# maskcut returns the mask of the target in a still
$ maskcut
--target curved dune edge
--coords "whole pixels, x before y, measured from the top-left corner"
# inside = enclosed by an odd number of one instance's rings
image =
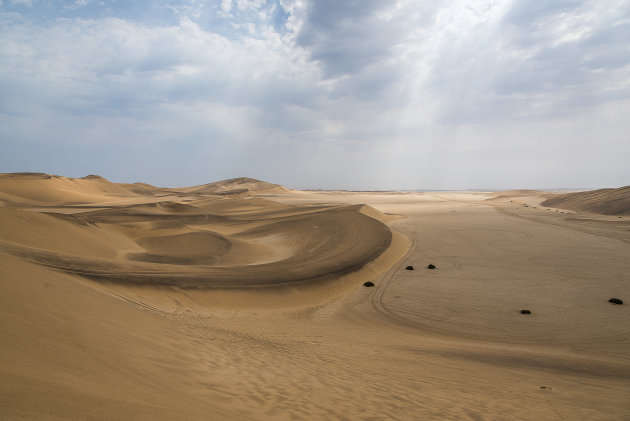
[[[132,259],[121,256],[105,259],[95,255],[86,258],[52,249],[33,248],[25,244],[14,243],[3,246],[9,252],[24,259],[54,269],[81,276],[104,283],[115,283],[148,287],[166,286],[187,289],[262,287],[318,281],[351,273],[362,268],[384,252],[390,245],[392,238],[391,230],[384,224],[360,212],[356,206],[343,206],[309,213],[266,219],[253,229],[249,228],[250,218],[240,222],[232,221],[232,225],[239,225],[246,230],[231,236],[252,237],[257,240],[280,234],[287,237],[287,241],[292,244],[293,252],[284,259],[255,264],[243,264],[241,259],[226,265],[191,264],[187,259],[183,264],[176,264],[182,244],[166,246],[173,249],[168,255],[162,256],[171,259],[165,264],[137,261],[137,253],[132,254]],[[82,238],[88,243],[94,242],[93,238]],[[86,232],[82,229],[80,235],[85,236]]]
[[[195,311],[197,313],[211,313],[216,315],[217,311],[252,310],[292,310],[323,305],[342,297],[357,288],[363,288],[362,283],[368,280],[375,280],[398,262],[409,250],[411,242],[406,236],[391,228],[392,240],[389,247],[380,255],[357,271],[344,275],[304,283],[272,286],[201,289],[185,289],[159,286],[150,288],[109,283],[95,283],[96,287],[123,300],[150,310],[172,313]]]
[[[410,242],[405,237],[389,228],[387,216],[367,205],[301,206],[284,205],[264,200],[229,199],[203,208],[171,203],[128,206],[69,215],[26,211],[10,208],[0,210],[0,226],[4,233],[0,248],[25,261],[87,279],[125,300],[165,311],[184,311],[192,306],[220,308],[295,308],[327,302],[376,277],[397,262],[407,251]]]
[[[239,178],[187,188],[164,189],[146,185],[112,183],[98,176],[90,176],[79,179],[43,174],[0,174],[0,203],[6,199],[9,206],[0,213],[0,226],[3,232],[0,248],[21,259],[51,269],[80,277],[120,298],[137,304],[167,311],[184,311],[192,307],[272,309],[278,307],[299,307],[328,302],[386,271],[404,255],[410,241],[390,228],[391,218],[368,205],[356,204],[289,205],[254,196],[261,193],[287,193],[282,186],[247,178]],[[35,207],[31,209],[20,209],[20,203]]]

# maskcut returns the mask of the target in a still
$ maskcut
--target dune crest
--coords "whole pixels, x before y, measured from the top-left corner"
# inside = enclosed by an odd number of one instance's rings
[[[239,177],[202,185],[178,189],[190,193],[201,193],[217,195],[234,195],[254,192],[259,194],[282,193],[289,191],[285,187],[259,180],[247,177]]]
[[[270,214],[266,220],[205,213],[134,212],[127,209],[125,213],[114,215],[110,212],[86,212],[73,216],[84,226],[79,226],[78,235],[86,235],[76,241],[90,243],[95,224],[106,235],[121,234],[142,250],[110,259],[97,255],[89,258],[63,253],[54,248],[35,248],[15,243],[5,246],[6,250],[27,260],[65,272],[77,274],[95,280],[126,285],[159,286],[175,286],[181,288],[234,288],[252,286],[272,286],[294,284],[340,276],[360,269],[383,253],[391,245],[392,233],[383,223],[363,214],[352,206],[278,217]],[[290,251],[282,260],[253,263],[263,254],[273,255],[273,246],[264,246],[264,240],[270,237],[281,238],[282,246]],[[183,225],[161,225],[166,221],[172,221],[180,216]],[[22,230],[34,229],[24,223]],[[109,254],[115,253],[116,249],[113,245]],[[218,234],[223,231],[231,234]]]
[[[247,177],[235,178],[206,184],[198,186],[174,188],[156,187],[146,183],[114,183],[98,175],[90,175],[79,178],[73,178],[41,173],[5,173],[0,175],[0,202],[5,202],[16,205],[22,205],[43,206],[52,205],[56,206],[66,204],[72,205],[101,203],[119,201],[132,201],[137,198],[136,202],[142,202],[142,198],[153,197],[160,197],[180,199],[198,199],[203,196],[214,197],[234,196],[239,197],[287,193],[289,190],[282,186]]]
[[[392,243],[392,232],[381,213],[367,206],[287,205],[260,198],[240,197],[241,192],[288,192],[284,187],[249,178],[238,178],[185,189],[174,189],[170,200],[150,201],[127,205],[104,205],[93,210],[83,209],[76,213],[57,213],[49,209],[44,213],[5,210],[7,231],[13,233],[1,246],[9,253],[34,263],[101,282],[130,286],[164,286],[193,289],[256,287],[290,285],[326,280],[359,271],[386,251]],[[69,199],[98,200],[102,202],[133,193],[96,175],[78,179],[40,175],[24,177],[4,177],[1,191],[34,203],[45,204],[59,203],[67,208]],[[28,232],[44,233],[47,238],[61,237],[66,229],[72,232],[73,247],[61,246],[52,240],[48,246],[44,240],[32,241]],[[99,252],[91,255],[82,251],[93,249],[97,243]],[[164,190],[160,189],[154,196],[163,199]],[[183,191],[186,195],[186,203],[178,200]],[[142,185],[143,193],[150,191],[150,186]]]

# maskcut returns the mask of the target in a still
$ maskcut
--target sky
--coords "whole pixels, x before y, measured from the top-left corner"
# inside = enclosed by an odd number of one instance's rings
[[[0,172],[43,172],[73,177],[98,174],[115,182],[143,182],[166,187],[197,185],[245,175],[295,188],[368,190],[560,188],[617,187],[630,184],[630,0],[476,0],[470,1],[304,0],[0,0]]]

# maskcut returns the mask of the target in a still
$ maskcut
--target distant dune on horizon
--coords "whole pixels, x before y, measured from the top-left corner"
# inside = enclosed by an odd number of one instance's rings
[[[158,194],[171,194],[183,196],[187,194],[230,195],[268,194],[285,193],[291,191],[284,186],[248,177],[238,177],[194,186],[169,188],[154,186],[143,182],[125,183],[114,183],[98,175],[91,174],[80,178],[76,178],[30,172],[28,173],[0,173],[0,201],[17,204],[35,204],[88,203],[106,200],[105,195],[113,197],[152,196]],[[496,198],[513,196],[534,195],[544,195],[547,199],[540,205],[570,210],[588,212],[605,215],[630,215],[630,186],[616,188],[607,188],[558,194],[546,191],[520,189],[516,190],[499,190],[493,192]],[[383,193],[388,191],[376,190],[372,191],[358,190],[321,190],[313,189],[305,191],[335,191],[353,193]],[[426,192],[457,191],[455,190],[421,190]]]
[[[605,215],[630,215],[630,186],[616,188],[608,188],[556,195],[542,202],[541,205],[566,209],[577,211],[582,211]]]

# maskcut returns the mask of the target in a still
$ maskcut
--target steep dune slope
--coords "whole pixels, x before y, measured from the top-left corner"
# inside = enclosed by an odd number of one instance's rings
[[[578,211],[583,211],[607,215],[630,215],[630,186],[627,186],[614,189],[609,188],[558,195],[548,199],[541,204],[544,206],[553,207]]]
[[[0,247],[12,254],[28,261],[95,280],[130,285],[157,286],[175,286],[183,288],[234,288],[252,286],[286,285],[332,278],[360,270],[387,250],[392,242],[392,232],[378,211],[359,206],[288,205],[249,196],[241,197],[223,193],[287,191],[280,186],[248,178],[233,179],[186,189],[186,203],[178,201],[182,189],[173,189],[169,200],[156,201],[152,198],[135,197],[136,204],[115,205],[114,198],[134,195],[128,189],[97,176],[73,179],[42,174],[10,174],[2,176],[1,192],[34,204],[48,205],[44,214],[10,207],[2,208],[2,225],[4,233],[0,241]],[[71,200],[97,200],[104,204],[93,210],[83,208],[73,214]],[[64,206],[65,213],[54,213],[54,202]],[[143,193],[151,191],[151,186],[141,185]]]
[[[42,215],[26,219],[20,229],[22,233],[42,231],[34,223],[43,218],[51,218],[51,225],[67,224],[68,217],[80,223],[72,228],[82,238],[74,238],[73,243],[90,245],[108,238],[118,240],[109,253],[95,253],[87,258],[84,253],[66,252],[67,248],[47,247],[40,242],[34,248],[29,240],[16,240],[4,246],[6,250],[27,260],[96,280],[134,285],[175,286],[185,288],[235,287],[292,284],[343,275],[360,269],[385,251],[391,245],[392,233],[383,223],[363,214],[357,206],[339,207],[289,215],[248,216],[210,213],[210,209],[199,209],[194,213],[170,212],[138,206],[115,211],[85,212],[61,219]],[[263,242],[272,236],[287,252],[281,260],[252,264]],[[137,251],[127,245],[128,254],[107,258],[115,250],[122,251],[120,234],[132,241]]]

